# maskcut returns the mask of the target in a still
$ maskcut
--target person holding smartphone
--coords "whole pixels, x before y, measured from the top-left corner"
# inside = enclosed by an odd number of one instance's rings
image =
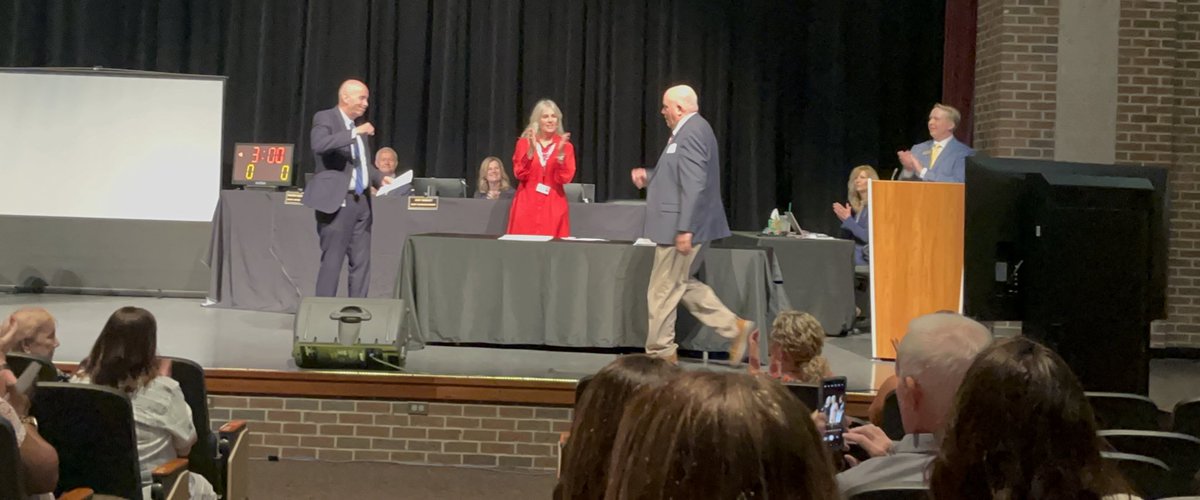
[[[939,450],[939,438],[953,408],[955,394],[973,360],[991,341],[991,335],[987,328],[975,321],[955,313],[934,313],[911,320],[904,338],[898,345],[896,357],[897,396],[906,436],[894,443],[879,427],[870,424],[847,430],[843,437],[847,443],[861,447],[872,457],[859,464],[846,457],[852,467],[836,475],[841,494],[857,486],[879,482],[913,481],[927,482],[926,472]]]
[[[21,335],[16,323],[9,317],[0,327],[0,416],[8,420],[13,428],[19,448],[27,493],[37,495],[53,492],[57,484],[59,460],[56,450],[38,434],[38,421],[29,414],[30,402],[26,394],[16,391],[17,376],[8,367],[6,353],[25,340]]]

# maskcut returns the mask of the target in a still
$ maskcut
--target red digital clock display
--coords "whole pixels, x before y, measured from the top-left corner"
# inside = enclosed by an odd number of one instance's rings
[[[242,185],[277,186],[291,186],[294,172],[293,157],[294,144],[241,143],[236,143],[232,163],[232,183]]]

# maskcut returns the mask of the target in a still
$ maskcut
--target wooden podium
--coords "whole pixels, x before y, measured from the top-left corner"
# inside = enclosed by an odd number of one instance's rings
[[[871,181],[868,191],[870,247],[869,252],[872,331],[872,357],[880,359],[895,359],[895,345],[905,334],[908,322],[919,316],[942,310],[961,312],[964,256],[965,185],[958,183],[887,181]]]

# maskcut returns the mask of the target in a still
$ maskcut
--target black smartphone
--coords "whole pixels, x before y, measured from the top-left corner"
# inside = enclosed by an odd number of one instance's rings
[[[840,451],[843,445],[843,423],[845,408],[846,376],[826,378],[822,380],[818,397],[821,412],[825,418],[826,423],[825,428],[821,430],[823,434],[823,439],[830,448]]]

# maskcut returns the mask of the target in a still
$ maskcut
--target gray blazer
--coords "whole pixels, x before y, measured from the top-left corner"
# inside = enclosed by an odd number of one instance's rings
[[[938,156],[936,164],[931,167],[932,149],[934,143],[933,139],[915,145],[911,148],[911,152],[922,167],[929,169],[923,179],[919,178],[912,172],[906,171],[901,175],[901,179],[920,180],[936,182],[952,182],[963,183],[965,179],[965,158],[974,154],[974,150],[951,136],[944,149]]]
[[[302,200],[304,205],[324,213],[330,214],[338,212],[348,192],[351,179],[351,173],[358,165],[352,157],[351,145],[357,143],[347,127],[337,107],[317,112],[314,116],[310,139],[315,161],[314,176],[306,185]],[[371,152],[372,147],[369,136],[363,136],[367,169],[370,178],[367,187],[380,187],[383,175],[373,164]]]
[[[644,236],[658,244],[673,245],[675,236],[681,232],[693,232],[693,245],[731,236],[721,198],[720,177],[720,160],[718,142],[709,123],[697,113],[688,119],[663,151],[654,169],[648,171],[648,179]]]

